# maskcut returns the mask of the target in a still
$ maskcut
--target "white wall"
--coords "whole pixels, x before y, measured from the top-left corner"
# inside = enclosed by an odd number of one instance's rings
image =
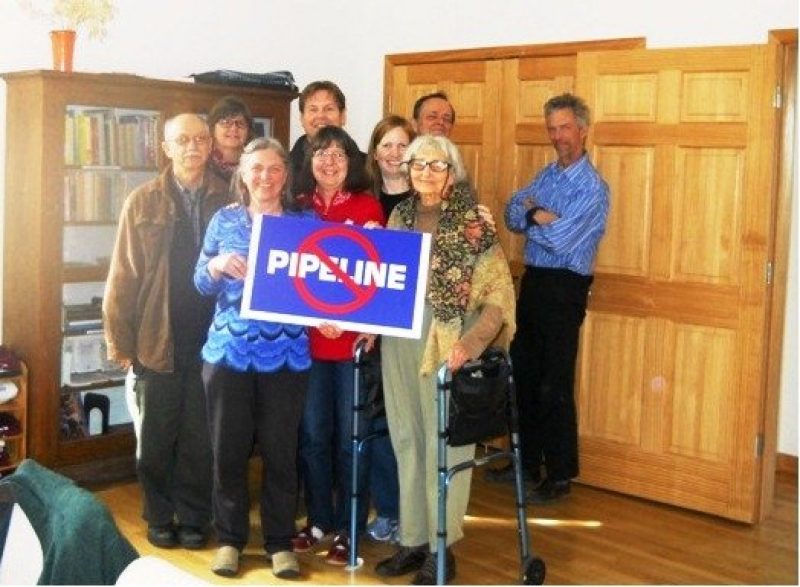
[[[363,148],[382,111],[383,56],[390,53],[645,36],[648,47],[765,44],[769,30],[798,27],[797,0],[670,0],[607,0],[591,3],[584,0],[562,0],[557,4],[527,0],[457,0],[384,2],[373,0],[229,0],[220,3],[201,0],[117,0],[118,14],[102,43],[79,37],[76,51],[75,70],[97,72],[123,72],[163,78],[182,78],[190,74],[221,68],[257,72],[285,69],[292,71],[300,87],[316,79],[332,79],[341,86],[348,99],[348,129]],[[49,24],[34,21],[20,10],[15,0],[0,0],[0,71],[50,68]],[[797,276],[795,255],[791,278],[782,387],[779,451],[797,456]],[[5,161],[5,89],[0,93],[0,161]],[[292,140],[302,133],[293,108]],[[0,163],[0,195],[4,185],[4,164]]]

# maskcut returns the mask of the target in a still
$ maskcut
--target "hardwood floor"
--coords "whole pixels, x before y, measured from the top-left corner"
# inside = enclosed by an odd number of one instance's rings
[[[532,550],[547,563],[547,584],[798,584],[797,476],[786,472],[778,472],[774,510],[762,524],[751,526],[575,484],[570,496],[557,504],[527,509]],[[464,539],[453,547],[457,562],[457,584],[519,584],[519,556],[512,486],[485,483],[482,471],[475,471]],[[267,566],[260,547],[261,538],[256,508],[251,511],[253,530],[237,579],[223,579],[208,570],[216,548],[213,544],[200,551],[156,549],[145,540],[145,523],[140,519],[141,499],[138,483],[133,481],[98,490],[96,494],[109,505],[122,532],[141,553],[161,556],[204,580],[219,584],[272,584],[291,583],[274,578]],[[408,584],[410,576],[387,580],[374,574],[375,563],[393,552],[393,547],[362,540],[360,553],[367,562],[352,573],[324,563],[325,547],[315,554],[299,555],[303,574],[299,582],[314,584]]]

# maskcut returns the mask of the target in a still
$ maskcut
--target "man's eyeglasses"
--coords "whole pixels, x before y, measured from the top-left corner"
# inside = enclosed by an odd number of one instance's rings
[[[226,118],[218,120],[218,124],[225,129],[228,129],[234,127],[241,130],[247,129],[249,125],[247,121],[243,119],[239,118]]]
[[[406,162],[411,169],[417,171],[422,171],[429,166],[432,172],[441,173],[446,171],[451,167],[451,163],[441,160],[435,160],[427,161],[420,159],[412,159]]]
[[[346,153],[342,151],[332,150],[318,150],[313,153],[313,157],[318,159],[331,160],[338,162],[344,161],[347,157]]]
[[[185,135],[180,135],[173,139],[168,139],[168,142],[172,142],[181,147],[186,147],[192,141],[197,147],[203,146],[207,144],[211,141],[211,137],[208,135],[200,135],[192,137]]]

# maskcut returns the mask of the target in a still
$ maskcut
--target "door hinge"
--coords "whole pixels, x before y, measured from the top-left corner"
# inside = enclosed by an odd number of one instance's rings
[[[773,264],[771,261],[767,261],[765,269],[765,280],[767,285],[772,285],[773,277]]]
[[[775,87],[775,91],[773,99],[773,107],[777,109],[782,108],[782,88],[779,84]]]
[[[756,453],[756,458],[762,458],[764,451],[764,437],[763,433],[756,434],[756,441],[755,445]]]

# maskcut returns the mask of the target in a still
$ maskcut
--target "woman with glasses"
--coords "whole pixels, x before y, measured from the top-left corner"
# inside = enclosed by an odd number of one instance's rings
[[[259,138],[247,144],[232,180],[239,203],[218,210],[209,224],[194,275],[195,285],[202,294],[217,297],[216,309],[202,353],[208,418],[213,454],[213,523],[220,546],[211,569],[221,576],[234,576],[238,571],[240,553],[247,544],[250,525],[249,520],[248,465],[255,437],[263,465],[260,508],[264,545],[274,576],[285,579],[299,577],[299,564],[292,548],[297,500],[297,432],[303,409],[311,360],[306,327],[242,318],[240,314],[250,237],[254,217],[258,215],[314,217],[310,211],[299,211],[289,191],[290,177],[288,154],[276,139]]]
[[[391,214],[387,226],[394,229],[432,233],[432,248],[423,321],[423,332],[420,340],[384,336],[382,340],[382,364],[385,402],[390,432],[398,463],[400,495],[400,548],[393,556],[378,563],[375,571],[381,576],[397,576],[416,571],[412,584],[436,584],[437,454],[436,370],[445,361],[451,371],[457,371],[467,360],[476,358],[500,335],[500,342],[509,342],[515,326],[515,297],[509,268],[492,224],[480,216],[458,148],[443,136],[421,135],[406,148],[405,157],[414,196],[399,203]],[[471,468],[453,478],[449,488],[447,515],[447,582],[455,577],[455,561],[448,545],[463,537],[462,524],[469,498]],[[448,463],[454,465],[474,458],[475,445],[448,448]]]
[[[347,530],[349,526],[352,446],[351,441],[354,374],[354,349],[359,333],[340,330],[335,324],[324,324],[319,327],[309,329],[312,363],[305,407],[300,429],[300,454],[307,514],[307,525],[298,533],[293,542],[295,552],[305,552],[317,545],[323,538],[332,533],[334,537],[325,561],[336,566],[348,564],[350,543]],[[300,175],[295,185],[299,187],[301,201],[313,208],[321,220],[369,226],[381,226],[385,221],[378,199],[368,192],[369,185],[359,149],[347,132],[336,126],[327,126],[320,129],[309,141]],[[365,519],[367,508],[359,507]]]
[[[253,117],[247,105],[237,97],[231,96],[225,96],[215,103],[208,116],[208,123],[212,133],[213,141],[213,146],[209,162],[209,168],[226,181],[230,181],[244,147],[254,137],[253,122]]]

